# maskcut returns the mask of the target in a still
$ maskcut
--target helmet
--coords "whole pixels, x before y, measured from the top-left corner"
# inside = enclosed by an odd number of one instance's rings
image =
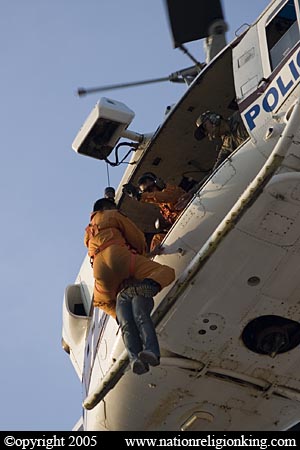
[[[208,110],[208,111],[204,112],[197,118],[196,123],[197,127],[194,133],[194,136],[197,140],[201,140],[206,136],[206,132],[203,126],[206,121],[209,120],[213,125],[218,126],[220,125],[221,119],[224,118],[220,115],[214,112]]]
[[[105,210],[116,209],[116,207],[115,203],[111,200],[107,198],[100,198],[94,203],[93,208],[93,212],[101,211]]]
[[[138,179],[137,184],[139,185],[143,183],[147,180],[150,180],[154,182],[154,184],[157,178],[155,174],[151,172],[146,172]]]
[[[150,180],[161,190],[163,190],[166,186],[166,185],[162,179],[157,177],[154,173],[150,172],[145,172],[138,180],[137,184],[139,186],[145,182],[146,180]]]
[[[221,115],[214,112],[207,110],[209,111],[204,112],[197,118],[196,123],[197,127],[199,127],[201,126],[208,120],[214,125],[218,126],[219,125],[222,118],[222,116]]]
[[[105,198],[109,199],[114,201],[115,195],[115,190],[114,188],[109,186],[110,187],[106,187],[104,192]]]

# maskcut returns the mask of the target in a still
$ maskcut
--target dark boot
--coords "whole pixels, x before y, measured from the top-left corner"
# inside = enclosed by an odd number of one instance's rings
[[[156,333],[155,328],[150,315],[153,308],[154,304],[153,298],[148,298],[141,296],[137,296],[132,299],[132,310],[136,325],[140,335],[144,348],[138,354],[141,360],[146,364],[150,365],[155,366],[159,365],[160,361],[160,354],[159,345]]]
[[[158,366],[160,363],[160,357],[153,352],[148,350],[144,350],[139,353],[139,357],[141,361],[145,364],[152,366]]]

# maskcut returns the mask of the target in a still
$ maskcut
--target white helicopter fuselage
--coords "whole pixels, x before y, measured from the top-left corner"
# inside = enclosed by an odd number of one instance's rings
[[[136,180],[143,172],[153,170],[153,161],[160,162],[154,167],[161,177],[178,184],[189,167],[210,166],[213,146],[206,140],[198,144],[193,135],[196,117],[208,109],[229,117],[232,112],[231,102],[235,98],[249,137],[204,183],[168,233],[163,243],[164,252],[154,259],[176,270],[176,281],[156,296],[153,317],[161,348],[161,364],[139,377],[130,371],[126,354],[117,322],[96,308],[91,310],[94,280],[88,257],[84,261],[74,285],[67,287],[63,307],[63,341],[83,385],[83,430],[187,430],[207,431],[254,430],[285,430],[300,422],[300,377],[298,373],[300,334],[300,279],[298,274],[300,263],[300,53],[299,31],[300,17],[298,0],[274,0],[251,27],[210,62],[191,84],[182,98],[172,109],[150,142],[136,151],[131,159],[138,162],[126,170],[115,197],[122,210],[147,232],[149,218],[140,214],[145,207],[122,195],[122,183]]]

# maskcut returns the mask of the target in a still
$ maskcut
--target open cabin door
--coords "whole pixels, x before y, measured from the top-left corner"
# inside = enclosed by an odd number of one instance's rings
[[[121,185],[129,181],[136,184],[139,177],[145,172],[152,172],[168,183],[178,185],[185,189],[184,183],[188,181],[199,182],[209,173],[215,162],[219,150],[215,142],[204,139],[200,141],[195,139],[194,134],[196,127],[196,121],[200,114],[208,110],[213,111],[228,119],[237,109],[232,66],[232,49],[229,45],[221,54],[202,70],[176,105],[172,108],[145,151],[136,164],[128,168],[122,180]],[[120,195],[119,190],[116,198],[122,211],[127,215],[146,233],[153,233],[157,232],[154,226],[155,221],[159,215],[158,209],[152,205],[136,201],[124,195]]]
[[[233,63],[234,79],[237,98],[237,102],[239,103],[256,90],[263,77],[262,59],[259,42],[258,30],[256,25],[249,29],[237,46],[233,48]]]

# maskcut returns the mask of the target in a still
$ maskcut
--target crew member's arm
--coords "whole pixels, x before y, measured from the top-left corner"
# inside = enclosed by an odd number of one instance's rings
[[[189,202],[193,197],[206,180],[211,174],[214,169],[212,169],[208,174],[207,176],[203,178],[200,182],[196,183],[190,190],[180,197],[178,201],[175,205],[175,209],[181,211],[182,211]]]
[[[225,148],[221,148],[221,149],[218,155],[215,163],[212,170],[213,171],[224,161],[229,157],[232,152]]]
[[[178,200],[185,192],[183,189],[178,186],[175,186],[167,185],[166,188],[161,191],[149,192],[142,193],[140,199],[142,202],[149,203],[159,204],[160,203],[176,203]]]

